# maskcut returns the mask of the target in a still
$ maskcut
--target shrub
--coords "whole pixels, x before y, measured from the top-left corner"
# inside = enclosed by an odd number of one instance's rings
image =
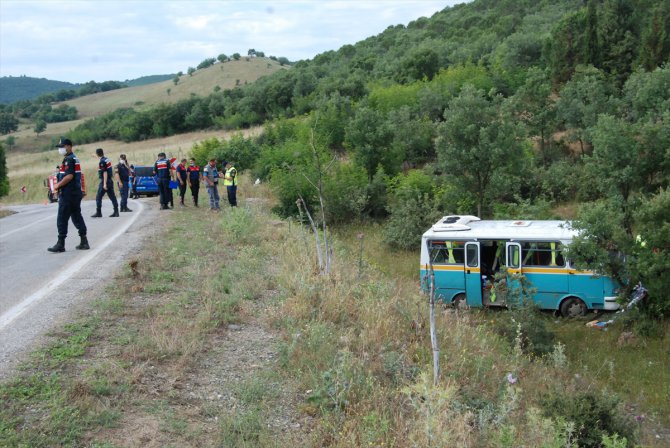
[[[421,237],[424,231],[429,227],[441,216],[435,207],[432,198],[427,194],[421,194],[414,197],[410,197],[401,201],[396,201],[389,206],[389,210],[391,215],[383,232],[384,236],[384,241],[388,244],[395,247],[407,249],[415,249],[420,247]]]
[[[561,418],[575,423],[576,433],[576,442],[579,447],[601,447],[602,442],[605,437],[611,437],[615,434],[626,438],[631,447],[636,439],[634,423],[620,412],[618,398],[610,395],[601,395],[589,391],[577,393],[573,395],[566,394],[562,391],[543,397],[543,409],[546,417]]]

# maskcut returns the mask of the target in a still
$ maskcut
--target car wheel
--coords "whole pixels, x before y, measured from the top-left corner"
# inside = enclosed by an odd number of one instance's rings
[[[466,295],[463,293],[461,293],[456,295],[452,301],[452,304],[455,309],[460,310],[465,310],[469,308],[466,301]]]
[[[580,317],[585,315],[587,310],[586,304],[580,299],[575,297],[569,297],[562,302],[560,306],[560,311],[562,316],[567,318],[571,318]]]

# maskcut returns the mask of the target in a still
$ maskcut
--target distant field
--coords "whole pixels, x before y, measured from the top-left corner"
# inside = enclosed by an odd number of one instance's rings
[[[267,58],[243,58],[237,61],[230,61],[223,63],[217,63],[210,67],[196,71],[192,76],[185,74],[181,77],[177,85],[171,80],[136,87],[132,87],[91,95],[64,102],[76,107],[82,118],[93,117],[125,107],[141,108],[161,103],[173,103],[189,97],[193,94],[200,96],[205,96],[213,93],[215,87],[219,86],[222,90],[234,88],[238,84],[250,83],[263,76],[285,69],[277,62]]]

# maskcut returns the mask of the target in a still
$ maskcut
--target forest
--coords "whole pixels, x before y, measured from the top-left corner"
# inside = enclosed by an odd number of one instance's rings
[[[482,218],[573,219],[583,233],[569,255],[583,266],[617,277],[631,286],[641,279],[650,290],[651,299],[644,306],[650,317],[670,314],[670,298],[662,283],[670,272],[670,81],[670,6],[667,1],[637,0],[478,0],[448,8],[406,25],[390,26],[377,36],[324,53],[248,85],[141,110],[124,109],[87,121],[71,131],[70,138],[82,143],[113,139],[129,142],[208,128],[237,129],[263,124],[266,130],[258,139],[206,140],[192,149],[201,164],[212,155],[237,162],[238,168],[272,184],[280,203],[275,212],[283,216],[297,215],[296,198],[302,196],[310,208],[319,204],[310,179],[320,178],[326,205],[325,218],[331,226],[372,218],[384,222],[387,243],[396,247],[417,248],[421,232],[443,214],[473,214]]]

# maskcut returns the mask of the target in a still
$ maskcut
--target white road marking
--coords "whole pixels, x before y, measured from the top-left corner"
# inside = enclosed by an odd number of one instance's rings
[[[14,320],[33,305],[42,299],[49,293],[53,292],[56,288],[62,284],[74,274],[78,272],[82,267],[96,256],[100,252],[112,243],[134,223],[141,213],[144,207],[140,202],[135,202],[139,207],[137,211],[126,224],[118,228],[116,232],[102,245],[86,251],[80,251],[82,255],[75,263],[63,271],[59,275],[37,291],[19,303],[15,305],[0,316],[0,330],[2,330]]]
[[[55,215],[52,214],[44,218],[33,221],[29,224],[18,228],[0,235],[0,238],[4,238],[12,234],[17,232],[22,231],[35,225],[39,223],[50,219],[53,220]]]

